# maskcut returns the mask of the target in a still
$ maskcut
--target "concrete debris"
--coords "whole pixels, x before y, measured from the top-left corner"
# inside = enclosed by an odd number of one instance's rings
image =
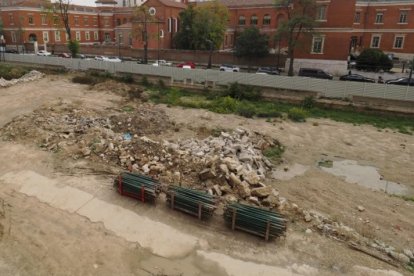
[[[0,78],[0,87],[8,87],[21,83],[23,83],[40,79],[44,77],[44,74],[38,71],[34,70],[33,70],[28,73],[24,75],[20,78],[18,79],[6,80],[2,78]]]
[[[366,210],[365,209],[363,206],[359,205],[360,206],[357,206],[358,211],[362,212]]]
[[[306,229],[305,233],[308,234],[312,234],[312,230],[308,228],[309,229]]]
[[[250,201],[257,205],[273,208],[280,207],[284,208],[288,201],[280,202],[278,192],[264,183],[265,177],[272,169],[272,164],[261,152],[271,146],[281,146],[277,140],[239,128],[202,139],[195,138],[171,141],[163,140],[159,135],[173,130],[178,126],[169,120],[164,111],[148,103],[141,104],[138,110],[128,106],[128,111],[120,110],[112,110],[109,114],[64,103],[54,106],[37,110],[30,115],[18,117],[3,128],[0,134],[4,140],[12,140],[37,137],[42,148],[52,152],[62,151],[75,159],[84,158],[101,163],[115,164],[125,169],[146,174],[161,179],[166,185],[182,183],[186,186],[201,186],[215,195],[220,196],[234,195],[238,199],[248,200],[253,197]]]

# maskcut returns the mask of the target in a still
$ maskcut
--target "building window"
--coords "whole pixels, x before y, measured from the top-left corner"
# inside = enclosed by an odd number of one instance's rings
[[[317,15],[316,20],[320,21],[324,21],[326,20],[326,16],[327,6],[319,6],[317,9]]]
[[[170,32],[171,34],[172,30],[172,18],[168,18],[168,32]]]
[[[46,15],[41,15],[41,23],[42,25],[46,25],[47,23],[47,19]]]
[[[99,40],[99,36],[98,31],[95,31],[94,34],[94,40]]]
[[[110,42],[111,38],[110,39],[110,34],[109,33],[105,33],[105,42]]]
[[[126,24],[127,22],[127,18],[124,18],[123,20],[123,24]]]
[[[118,18],[117,21],[117,26],[121,25],[121,19]]]
[[[67,32],[65,32],[65,37],[66,41],[69,41],[69,36]]]
[[[10,25],[14,25],[14,18],[13,14],[9,14],[9,19]]]
[[[408,11],[404,10],[405,11],[400,11],[399,23],[406,24],[404,23],[408,23]]]
[[[14,31],[11,31],[11,39],[13,43],[16,43],[16,35]]]
[[[87,26],[89,25],[89,21],[88,17],[83,17],[84,25]]]
[[[78,30],[76,33],[76,40],[79,41],[81,40],[81,34]]]
[[[375,22],[377,24],[382,24],[383,22],[383,14],[382,12],[378,12],[376,15]]]
[[[239,16],[239,21],[238,25],[245,25],[246,24],[246,20],[245,16],[241,15],[243,16]]]
[[[30,15],[29,14],[28,19],[29,24],[33,25],[34,24],[34,20],[32,15]]]
[[[43,31],[43,41],[46,42],[44,43],[49,42],[49,37],[48,33],[49,35],[48,31]]]
[[[372,36],[371,43],[371,48],[379,48],[380,46],[381,36],[377,35],[373,35],[375,36]]]
[[[400,36],[402,35],[398,36],[395,36],[394,43],[394,48],[397,49],[403,49],[404,43],[404,36]]]
[[[58,25],[59,23],[59,17],[55,16],[54,15],[53,20],[54,25]]]
[[[354,23],[360,23],[361,19],[361,11],[360,13],[359,11],[355,13],[354,19]]]
[[[93,25],[96,26],[98,25],[98,20],[95,16],[93,19]]]
[[[109,26],[109,20],[106,16],[104,19],[104,26]]]
[[[86,31],[85,34],[85,40],[89,41],[90,39],[90,35],[89,31]]]
[[[266,14],[263,18],[263,25],[270,25],[271,23],[271,16],[268,14]]]
[[[251,16],[250,24],[253,25],[257,25],[258,23],[258,19],[256,15],[252,15],[254,16]]]
[[[80,17],[76,16],[74,18],[74,24],[77,26],[79,26],[79,18]]]
[[[324,37],[322,36],[314,36],[312,40],[312,46],[311,53],[316,54],[321,54],[323,53],[324,41]]]
[[[61,37],[60,31],[55,31],[55,42],[60,42],[61,40],[60,35]]]

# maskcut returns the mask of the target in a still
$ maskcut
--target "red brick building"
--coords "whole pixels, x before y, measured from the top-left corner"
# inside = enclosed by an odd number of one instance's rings
[[[303,36],[300,40],[300,45],[295,53],[297,67],[307,65],[323,67],[331,71],[344,70],[349,54],[358,54],[363,48],[378,48],[401,59],[412,59],[414,52],[414,0],[318,0],[315,15],[318,25],[313,36]],[[72,36],[84,44],[103,43],[111,44],[120,41],[122,45],[128,45],[135,48],[143,48],[142,22],[133,18],[134,8],[109,6],[93,7],[71,6],[70,17]],[[66,43],[67,39],[57,14],[47,13],[41,0],[15,0],[12,6],[3,0],[0,12],[4,27],[4,34],[8,44],[21,44],[36,39],[41,45],[45,42],[52,44]],[[273,0],[218,0],[228,8],[230,16],[222,47],[223,50],[232,49],[237,35],[249,26],[256,26],[271,38],[269,47],[275,52],[285,50],[285,45],[272,39],[281,21],[287,20],[287,9],[294,9],[298,6],[295,1],[288,7],[275,8]],[[179,14],[188,5],[186,0],[148,0],[143,4],[148,7],[152,17],[147,26],[148,38],[148,48],[159,49],[173,48],[173,37],[180,27]]]

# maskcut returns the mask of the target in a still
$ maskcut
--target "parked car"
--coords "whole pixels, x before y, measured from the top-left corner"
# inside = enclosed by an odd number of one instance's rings
[[[405,77],[402,78],[394,79],[386,81],[385,83],[388,84],[400,85],[407,86],[414,86],[414,78],[411,79],[409,83],[409,78]]]
[[[193,68],[189,65],[184,65],[180,68],[188,70],[192,70]]]
[[[222,65],[221,65],[219,69],[220,71],[231,72],[240,72],[240,68],[234,65],[224,64]]]
[[[170,62],[165,61],[167,60],[157,60],[151,65],[156,66],[170,66],[173,64]]]
[[[8,53],[17,53],[19,52],[15,49],[6,49],[5,52]]]
[[[323,79],[333,79],[333,75],[327,73],[321,69],[309,68],[300,68],[299,73],[298,75],[304,77],[316,78]]]
[[[37,52],[37,55],[40,56],[51,56],[51,53],[44,50],[41,50]]]
[[[114,62],[122,62],[122,60],[117,57],[103,57],[103,61]]]
[[[182,68],[184,68],[184,66],[188,66],[192,69],[195,69],[196,66],[195,63],[191,62],[185,62],[178,64],[177,67]]]
[[[276,75],[280,75],[280,71],[277,68],[273,67],[261,67],[257,70],[256,74],[261,74]]]
[[[71,58],[71,55],[67,53],[62,53],[58,55],[58,57],[67,58]]]
[[[95,56],[95,58],[94,59],[99,61],[103,61],[105,57],[106,58],[107,57],[101,56]]]
[[[355,74],[348,74],[340,77],[339,80],[344,81],[348,81],[365,82],[374,83],[376,82],[375,79],[362,76],[363,75]]]

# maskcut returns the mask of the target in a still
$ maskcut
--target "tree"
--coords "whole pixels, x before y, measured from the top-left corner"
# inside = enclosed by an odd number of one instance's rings
[[[282,8],[285,9],[287,16],[287,20],[280,22],[276,34],[276,40],[284,40],[287,42],[289,65],[288,75],[293,77],[293,67],[295,55],[295,50],[299,44],[299,39],[305,35],[313,35],[316,24],[317,26],[315,18],[317,5],[315,0],[276,0],[275,3],[278,9]]]
[[[48,15],[50,21],[51,21],[59,27],[63,27],[67,36],[68,41],[67,45],[70,52],[73,57],[76,57],[79,52],[79,43],[76,39],[72,39],[70,22],[69,11],[71,7],[71,0],[57,0],[53,3],[49,3],[44,5],[45,11]],[[55,21],[55,15],[57,12],[59,16],[59,20]]]
[[[149,13],[149,9],[147,6],[141,5],[134,10],[133,19],[133,23],[135,23],[133,29],[133,31],[135,35],[138,39],[141,39],[144,45],[144,56],[143,63],[146,64],[148,63],[148,28],[149,24],[156,21],[155,17]]]
[[[393,63],[391,59],[379,49],[366,49],[361,52],[361,54],[357,57],[356,62],[356,67],[358,70],[375,71],[379,71],[381,70],[388,71],[393,67]]]
[[[244,30],[237,38],[235,44],[235,55],[241,57],[245,57],[249,59],[267,56],[269,52],[268,49],[268,45],[269,37],[265,34],[261,34],[258,28],[254,27],[251,27]]]
[[[227,25],[227,21],[229,16],[227,7],[221,4],[217,1],[212,1],[204,3],[193,8],[191,5],[184,11],[180,13],[180,28],[174,39],[177,48],[181,49],[202,50],[211,50],[212,46],[217,49],[223,43],[224,35]]]

